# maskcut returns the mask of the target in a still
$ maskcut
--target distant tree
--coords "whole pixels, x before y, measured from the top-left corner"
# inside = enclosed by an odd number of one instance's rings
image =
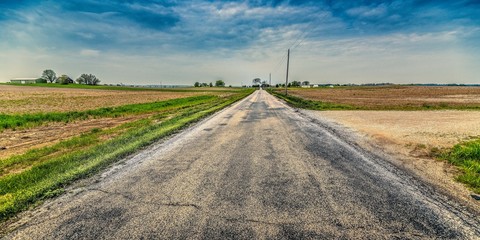
[[[252,80],[252,85],[259,85],[261,83],[261,79],[260,78],[256,78]]]
[[[213,87],[213,85],[211,81],[209,84],[209,87]]]
[[[298,87],[302,84],[298,81],[293,81],[292,83],[291,81],[291,86],[294,87]]]
[[[215,86],[218,87],[224,87],[225,86],[225,82],[222,80],[218,80],[215,82]]]
[[[310,82],[308,81],[304,81],[303,80],[302,85],[307,86],[311,85],[310,84]]]
[[[78,77],[75,81],[79,84],[86,84],[85,81],[86,80],[81,77]]]
[[[275,87],[278,88],[279,86],[279,84],[276,84]]]
[[[201,86],[199,82],[195,82],[194,85],[194,87],[200,87]]]
[[[72,80],[69,76],[65,75],[61,75],[59,78],[58,77],[56,82],[62,84],[66,85],[67,84],[74,83],[73,78]]]
[[[206,83],[201,83],[201,87],[207,87],[209,85]]]
[[[49,69],[45,70],[44,70],[42,74],[42,78],[51,83],[54,83],[57,79],[56,74],[53,70]]]
[[[83,74],[78,78],[75,80],[79,83],[90,85],[96,85],[100,83],[100,79],[98,79],[95,75],[91,74]]]

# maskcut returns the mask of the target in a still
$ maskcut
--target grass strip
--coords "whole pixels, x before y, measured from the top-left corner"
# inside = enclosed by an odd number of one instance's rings
[[[272,90],[268,90],[268,92],[281,99],[282,99],[290,105],[294,107],[299,108],[314,110],[349,110],[358,109],[354,107],[349,105],[341,104],[337,104],[325,102],[308,100],[298,97],[290,95],[286,95],[277,91]]]
[[[168,107],[177,107],[180,105],[188,106],[203,101],[207,101],[218,97],[217,96],[207,95],[200,96],[197,96],[150,103],[133,104],[116,107],[108,107],[91,110],[82,111],[62,112],[41,113],[31,114],[0,114],[0,130],[22,128],[38,126],[47,122],[68,122],[76,120],[84,120],[89,118],[110,117],[117,117],[132,114],[136,114],[159,111],[157,109],[168,109]]]
[[[173,117],[162,122],[156,123],[151,120],[149,124],[135,127],[108,141],[100,143],[92,147],[64,154],[60,156],[54,157],[18,174],[9,175],[0,179],[0,220],[5,220],[13,216],[17,213],[30,207],[42,200],[62,193],[64,187],[75,180],[89,176],[105,168],[109,165],[156,141],[161,138],[173,133],[204,117],[229,105],[249,95],[252,91],[250,90],[224,98],[213,98],[209,101],[201,104],[182,109]]]
[[[480,138],[475,140],[469,141],[459,144],[455,145],[451,150],[443,154],[441,157],[442,158],[459,167],[463,171],[457,178],[458,181],[464,183],[474,191],[475,193],[480,194]]]
[[[92,132],[87,134],[83,134],[64,141],[62,141],[52,146],[29,150],[25,154],[17,155],[11,157],[0,161],[0,178],[1,178],[8,174],[11,174],[11,172],[19,172],[23,169],[33,166],[37,163],[45,161],[52,157],[52,155],[59,154],[66,151],[71,151],[95,144],[99,142],[99,133]]]

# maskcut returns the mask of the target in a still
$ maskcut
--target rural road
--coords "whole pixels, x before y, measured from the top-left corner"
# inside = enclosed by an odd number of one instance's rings
[[[404,172],[394,167],[377,155],[362,149],[340,135],[335,134],[322,124],[288,107],[263,90],[259,90],[252,95],[167,141],[148,148],[103,174],[95,183],[78,186],[69,193],[40,207],[23,225],[6,237],[8,239],[303,239],[480,239],[480,221],[478,217]]]

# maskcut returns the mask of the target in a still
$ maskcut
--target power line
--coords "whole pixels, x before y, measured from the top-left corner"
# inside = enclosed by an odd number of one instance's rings
[[[289,49],[293,49],[299,46],[300,43],[303,42],[303,41],[309,33],[309,32],[306,31],[312,26],[314,22],[312,21],[306,26],[302,32],[289,48]]]
[[[312,21],[307,25],[304,28],[302,32],[298,36],[288,49],[289,50],[287,54],[284,54],[277,64],[274,67],[272,72],[276,74],[277,69],[286,61],[288,62],[289,58],[289,52],[299,47],[316,28],[312,28],[312,27],[316,22],[324,20],[327,16],[328,15],[323,14],[321,18],[316,21]]]
[[[276,67],[274,67],[272,72],[276,72],[276,71],[283,63],[287,58],[287,54],[285,53],[280,60],[275,66]]]
[[[315,22],[312,21],[304,30],[301,36],[302,36],[299,41],[298,41],[290,47],[290,49],[294,49],[300,46],[316,28],[313,28],[309,30],[310,26],[312,26]],[[321,21],[325,19],[326,17],[326,15],[322,15],[324,16],[318,20]]]

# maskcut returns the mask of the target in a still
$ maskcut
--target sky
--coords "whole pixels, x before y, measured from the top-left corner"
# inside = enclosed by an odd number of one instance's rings
[[[39,77],[44,69],[53,69],[58,75],[66,74],[75,80],[81,73],[93,73],[105,84],[192,84],[196,82],[213,82],[222,78],[228,85],[250,84],[257,77],[268,81],[271,72],[273,84],[285,82],[286,57],[287,49],[291,48],[289,80],[340,84],[361,83],[480,83],[480,0],[432,1],[427,0],[383,1],[361,0],[354,1],[328,0],[321,1],[281,0],[222,1],[206,0],[180,1],[176,0],[141,1],[85,0],[62,1],[58,0],[35,1],[31,0],[0,0],[0,82],[6,82],[13,78]]]

